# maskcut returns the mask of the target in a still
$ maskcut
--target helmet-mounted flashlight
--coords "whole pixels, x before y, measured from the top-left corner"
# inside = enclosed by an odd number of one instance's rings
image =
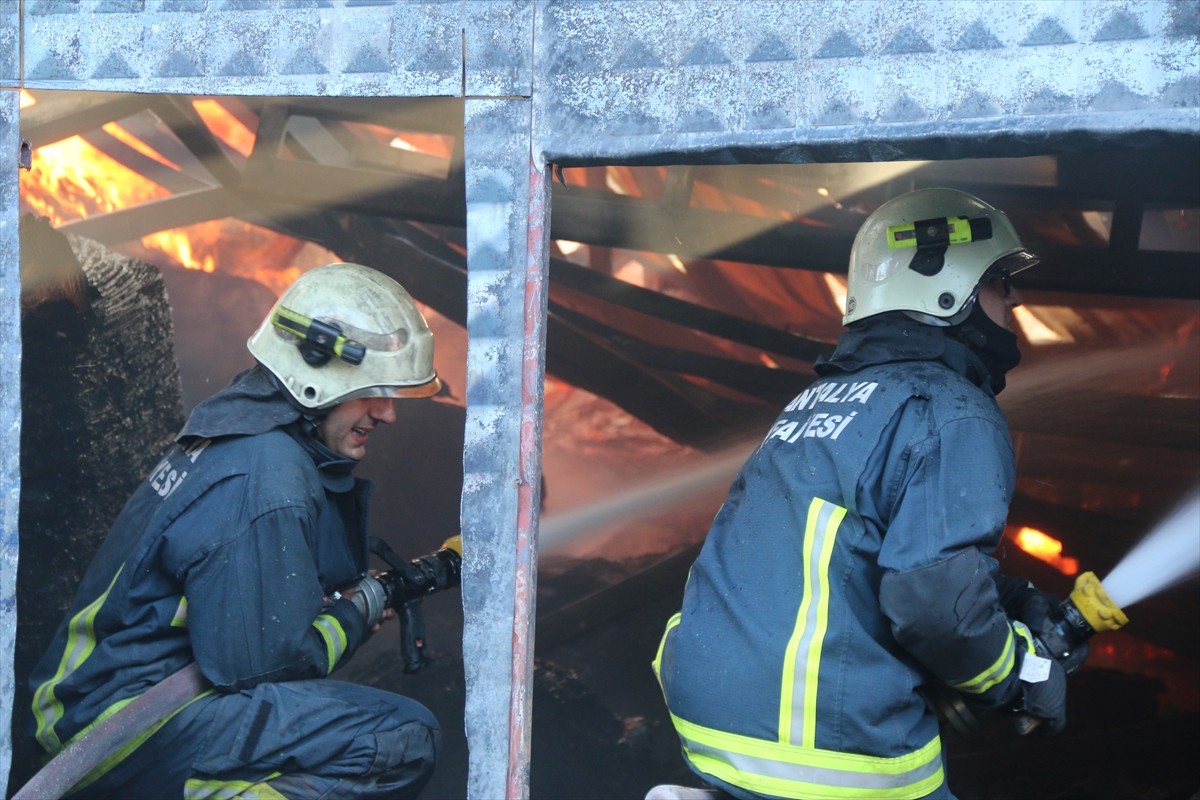
[[[344,336],[340,327],[334,323],[310,318],[279,305],[270,321],[276,327],[301,338],[298,346],[306,363],[316,367],[322,366],[335,356],[352,365],[361,365],[366,353],[366,347],[359,342]]]
[[[926,276],[934,276],[942,269],[947,248],[952,245],[962,244],[993,238],[991,218],[942,217],[916,221],[912,223],[891,226],[887,228],[887,243],[890,250],[914,246],[917,250],[908,268]]]

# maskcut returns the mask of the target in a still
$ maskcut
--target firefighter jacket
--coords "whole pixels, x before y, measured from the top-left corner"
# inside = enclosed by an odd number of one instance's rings
[[[264,682],[323,677],[345,661],[367,635],[363,618],[348,599],[333,600],[336,591],[364,574],[368,556],[365,517],[370,485],[349,474],[355,462],[337,456],[316,440],[311,423],[279,393],[259,368],[198,406],[178,440],[125,505],[88,570],[70,610],[32,676],[34,736],[50,754],[194,659],[217,691],[231,691]]]
[[[791,400],[736,478],[688,578],[681,611],[670,619],[654,665],[690,767],[738,797],[829,798],[947,798],[936,717],[919,691],[928,681],[941,680],[988,707],[1010,702],[1020,687],[1016,670],[1024,643],[1000,607],[992,552],[1000,540],[1014,487],[1014,459],[1005,420],[990,391],[987,371],[971,351],[944,331],[888,314],[845,333],[830,361],[816,365],[821,378]]]

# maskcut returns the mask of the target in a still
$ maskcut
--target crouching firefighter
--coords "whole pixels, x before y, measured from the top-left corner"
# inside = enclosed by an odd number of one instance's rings
[[[950,189],[924,189],[895,197],[870,214],[856,236],[850,259],[845,331],[833,355],[817,362],[818,380],[789,403],[736,478],[689,575],[681,611],[670,619],[654,664],[688,764],[705,782],[739,798],[805,798],[809,800],[951,798],[945,779],[937,716],[923,695],[925,686],[946,683],[979,706],[1033,715],[1050,731],[1064,725],[1065,675],[1061,664],[1036,656],[1022,614],[1045,599],[1026,582],[1004,577],[992,556],[1002,534],[1015,483],[1014,457],[1006,422],[994,398],[1020,357],[1011,310],[1020,302],[1009,277],[1037,263],[1003,213],[970,195]]]
[[[432,773],[440,744],[440,727],[427,709],[409,698],[363,686],[326,679],[384,622],[396,616],[378,582],[366,576],[369,547],[366,525],[370,484],[352,474],[377,426],[395,422],[395,398],[428,398],[441,388],[433,364],[433,336],[411,296],[391,278],[358,264],[333,264],[308,271],[285,291],[247,345],[258,364],[195,408],[173,447],[128,501],[86,573],[73,604],[32,676],[34,736],[48,754],[69,753],[169,676],[193,673],[192,688],[152,715],[153,723],[88,771],[70,792],[74,797],[279,798],[415,798]],[[457,581],[457,564],[441,586]]]

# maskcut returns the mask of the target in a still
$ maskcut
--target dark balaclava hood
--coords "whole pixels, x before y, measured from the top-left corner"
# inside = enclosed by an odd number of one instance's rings
[[[992,391],[997,395],[1006,387],[1006,373],[1020,364],[1021,356],[1017,334],[991,320],[976,299],[968,317],[960,325],[947,329],[948,334],[953,336],[963,343],[982,360],[990,376]]]
[[[813,369],[822,377],[840,373],[849,374],[870,366],[907,361],[938,361],[948,366],[985,391],[993,392],[993,381],[980,355],[953,333],[954,329],[928,325],[911,318],[901,312],[887,312],[853,322],[839,339],[837,346],[831,356],[818,358]]]

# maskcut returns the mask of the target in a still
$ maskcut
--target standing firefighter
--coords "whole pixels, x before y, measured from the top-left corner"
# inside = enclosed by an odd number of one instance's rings
[[[1019,300],[1009,276],[1037,264],[1003,213],[967,193],[927,188],[889,200],[864,222],[851,251],[845,332],[832,356],[816,365],[819,380],[791,401],[740,472],[714,522],[687,584],[682,610],[670,620],[654,665],[690,767],[706,781],[740,798],[948,798],[936,716],[921,692],[934,681],[949,685],[980,707],[1026,711],[1056,731],[1064,724],[1065,674],[1060,664],[1033,656],[1028,631],[1020,620],[1047,606],[1029,583],[1003,577],[991,555],[1000,541],[1015,483],[1014,456],[1005,420],[994,398],[1020,357],[1011,314]]]
[[[78,797],[226,798],[415,797],[432,773],[441,731],[429,711],[410,699],[371,688],[327,679],[393,611],[365,601],[359,586],[369,558],[366,524],[369,483],[351,475],[375,426],[395,421],[394,398],[429,397],[441,388],[433,366],[433,337],[412,299],[398,283],[376,271],[355,264],[334,264],[308,271],[287,289],[247,345],[259,364],[195,409],[174,446],[127,503],[88,570],[68,615],[32,677],[35,738],[52,755],[154,686],[193,662],[211,687],[166,714],[155,726],[107,758],[75,788]]]

